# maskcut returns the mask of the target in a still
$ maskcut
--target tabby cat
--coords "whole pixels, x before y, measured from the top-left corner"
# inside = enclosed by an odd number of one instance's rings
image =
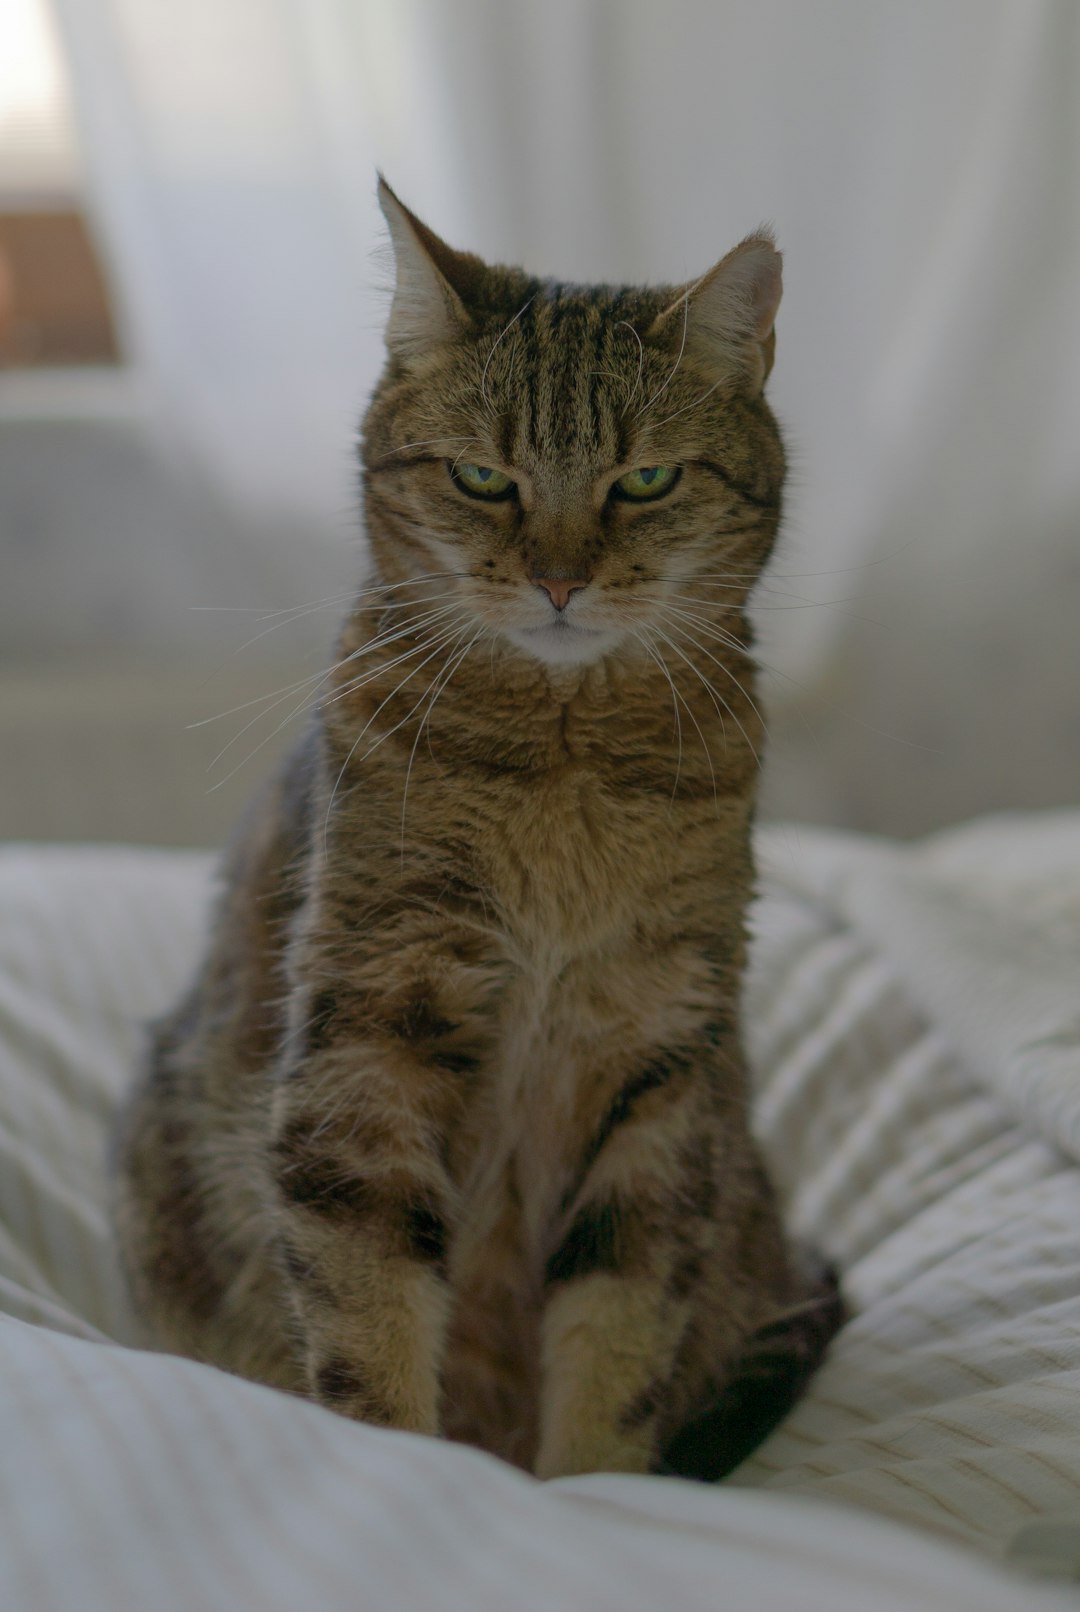
[[[305,737],[235,836],[209,950],[193,990],[162,1024],[121,1135],[119,1227],[134,1294],[162,1345],[311,1398],[350,1417],[475,1443],[543,1476],[613,1470],[721,1469],[724,1390],[784,1316],[832,1314],[830,1291],[801,1274],[788,1250],[749,1124],[738,1009],[753,872],[750,833],[762,736],[744,608],[778,529],[785,455],[762,389],[772,363],[781,260],[767,234],[750,236],[699,281],[669,289],[586,287],[544,281],[449,248],[380,184],[397,266],[384,369],[365,420],[361,456],[372,574],[351,610]]]

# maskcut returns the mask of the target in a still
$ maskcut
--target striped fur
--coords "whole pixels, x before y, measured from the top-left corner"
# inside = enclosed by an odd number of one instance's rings
[[[188,999],[161,1026],[122,1135],[120,1227],[134,1290],[165,1344],[368,1420],[474,1442],[540,1474],[670,1467],[680,1431],[729,1387],[756,1334],[805,1299],[749,1129],[738,1011],[752,870],[749,837],[762,736],[744,605],[776,534],[785,461],[761,388],[771,362],[780,262],[766,237],[754,237],[693,287],[657,289],[558,286],[451,251],[383,190],[399,267],[387,365],[364,422],[362,460],[373,575],[348,618],[308,734],[236,835],[209,955]],[[661,463],[682,467],[671,493],[638,506],[610,491],[626,470]],[[465,493],[452,472],[461,461],[503,469],[518,493],[491,503]],[[536,578],[586,579],[562,615]]]

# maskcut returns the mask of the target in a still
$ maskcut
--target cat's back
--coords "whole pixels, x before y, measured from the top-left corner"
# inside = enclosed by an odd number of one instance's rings
[[[253,1233],[266,1216],[266,1154],[270,1121],[271,1077],[280,1053],[285,1022],[286,954],[293,923],[308,888],[308,848],[319,775],[319,735],[312,727],[250,806],[233,837],[225,862],[208,945],[197,976],[177,1006],[152,1027],[142,1070],[119,1127],[116,1148],[125,1165],[117,1179],[117,1219],[122,1253],[137,1301],[160,1334],[195,1356],[206,1358],[205,1324],[213,1315],[218,1357],[248,1375],[288,1387],[295,1386],[295,1368],[276,1326],[252,1330],[240,1304],[263,1306],[268,1317],[281,1298],[266,1258],[265,1236]]]

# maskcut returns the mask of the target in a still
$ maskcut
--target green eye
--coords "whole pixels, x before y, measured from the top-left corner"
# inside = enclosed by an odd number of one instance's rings
[[[492,500],[507,497],[515,491],[516,485],[511,479],[501,472],[492,468],[465,463],[450,465],[450,473],[460,488],[471,495]]]
[[[618,479],[614,484],[612,490],[615,496],[638,501],[658,498],[673,487],[679,476],[679,466],[659,465],[634,469]]]

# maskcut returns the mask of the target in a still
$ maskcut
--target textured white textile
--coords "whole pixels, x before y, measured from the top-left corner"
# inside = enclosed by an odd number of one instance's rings
[[[726,1487],[599,1476],[542,1486],[475,1452],[360,1426],[193,1363],[145,1352],[116,1275],[106,1204],[105,1131],[139,1044],[139,1020],[167,1005],[191,970],[205,918],[211,866],[203,856],[118,850],[12,848],[0,853],[0,1599],[12,1612],[337,1608],[473,1609],[714,1607],[738,1596],[761,1608],[1036,1612],[1073,1602],[931,1540],[930,1531],[1066,1571],[1080,1514],[1080,1026],[1080,813],[978,823],[911,848],[790,828],[761,835],[766,878],[749,1000],[762,1132],[796,1227],[838,1261],[855,1311],[804,1401]]]
[[[757,966],[748,1005],[760,1092],[760,1126],[798,1231],[834,1257],[857,1312],[803,1404],[740,1473],[740,1480],[840,1498],[996,1548],[1009,1545],[1029,1521],[1054,1513],[1080,1520],[1080,1173],[1080,814],[1065,813],[987,820],[910,849],[791,828],[761,836],[769,896],[759,905]]]

